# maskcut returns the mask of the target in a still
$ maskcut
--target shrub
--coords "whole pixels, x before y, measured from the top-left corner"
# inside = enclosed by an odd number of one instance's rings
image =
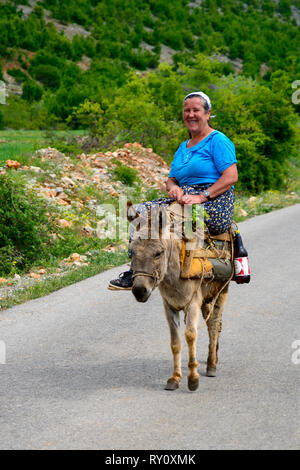
[[[35,78],[40,81],[48,88],[53,88],[51,89],[59,88],[60,84],[60,74],[58,69],[54,66],[50,65],[46,65],[40,64],[35,68],[34,73]]]
[[[55,67],[59,67],[61,69],[65,62],[65,61],[47,50],[43,50],[41,51],[36,53],[36,54],[31,60],[31,65],[30,70],[32,71],[38,67],[40,65],[50,65]]]
[[[7,128],[17,129],[28,128],[29,122],[32,127],[32,118],[30,110],[27,102],[23,100],[16,96],[11,96],[7,99],[6,106],[3,106],[3,127]]]
[[[41,98],[43,94],[43,90],[41,86],[40,86],[36,83],[30,80],[27,80],[24,85],[23,88],[22,98],[25,100],[30,102],[35,101],[39,101]]]
[[[19,69],[18,68],[15,68],[7,70],[7,73],[12,76],[19,82],[21,83],[27,80],[28,78],[26,74]]]
[[[29,190],[25,188],[23,180],[15,175],[6,174],[0,176],[0,275],[11,273],[13,265],[17,269],[26,269],[46,254],[46,248],[45,244],[48,240],[48,220],[45,207],[42,201]]]
[[[100,133],[103,123],[102,119],[103,111],[99,103],[93,103],[88,100],[86,100],[74,109],[72,114],[68,118],[66,122],[74,128],[83,127],[89,128],[90,133],[93,137]]]
[[[134,182],[138,181],[137,180],[137,176],[138,172],[134,169],[125,165],[124,165],[117,160],[114,160],[114,162],[118,166],[112,171],[114,179],[121,181],[124,184],[128,186],[133,186]]]

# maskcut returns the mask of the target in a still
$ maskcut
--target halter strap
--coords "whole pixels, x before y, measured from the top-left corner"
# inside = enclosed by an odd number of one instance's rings
[[[154,270],[153,274],[148,273],[143,271],[136,271],[132,276],[132,278],[134,278],[138,276],[149,277],[153,279],[154,281],[154,288],[157,287],[157,286],[159,282],[159,274],[157,270]]]

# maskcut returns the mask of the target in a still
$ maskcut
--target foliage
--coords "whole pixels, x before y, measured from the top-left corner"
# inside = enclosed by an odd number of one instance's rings
[[[48,111],[41,102],[28,102],[15,96],[10,96],[5,107],[3,107],[3,125],[5,128],[18,129],[45,129],[57,126],[57,122],[58,120],[56,116]]]
[[[89,128],[91,135],[94,136],[98,135],[101,131],[103,123],[102,119],[103,111],[99,103],[93,103],[87,100],[86,100],[78,106],[68,118],[67,122],[74,127],[78,127]]]
[[[138,171],[130,167],[128,167],[117,160],[113,161],[116,165],[116,166],[113,171],[113,175],[114,179],[121,181],[124,184],[128,186],[133,186],[133,184],[137,181],[137,177]]]
[[[17,81],[18,82],[23,82],[27,80],[28,78],[26,74],[19,69],[17,68],[12,68],[7,71],[8,74],[14,77]]]
[[[13,265],[16,268],[22,268],[30,266],[41,254],[46,252],[46,248],[45,244],[48,238],[48,219],[46,214],[46,210],[43,204],[30,190],[25,188],[23,180],[8,175],[0,175],[0,274],[9,274]]]
[[[38,84],[31,80],[27,80],[24,85],[23,88],[22,98],[25,100],[30,102],[35,101],[39,101],[43,95],[43,91],[42,87],[38,85]]]
[[[52,65],[48,65],[40,64],[35,68],[34,73],[34,77],[38,80],[43,83],[46,88],[59,88],[60,82],[60,73],[57,67],[56,67]]]
[[[46,145],[56,149],[60,152],[66,155],[74,156],[78,155],[82,153],[82,149],[78,142],[76,136],[70,135],[70,130],[67,134],[63,133],[60,135],[52,130],[50,131],[47,130],[44,134],[44,138],[47,143]]]
[[[287,170],[286,162],[296,151],[296,137],[297,133],[295,116],[290,102],[286,94],[286,85],[282,79],[278,81],[275,74],[272,81],[273,85],[272,90],[252,80],[245,81],[241,78],[223,78],[218,89],[212,94],[216,101],[216,126],[232,139],[236,145],[239,162],[239,186],[246,190],[260,191],[264,189],[280,188],[284,181]]]

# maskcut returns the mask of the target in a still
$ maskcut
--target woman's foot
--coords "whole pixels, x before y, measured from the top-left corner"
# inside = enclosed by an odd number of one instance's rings
[[[133,276],[132,278],[133,272],[134,271],[130,270],[124,272],[120,274],[118,278],[110,281],[108,287],[108,289],[113,290],[131,290],[133,285]]]

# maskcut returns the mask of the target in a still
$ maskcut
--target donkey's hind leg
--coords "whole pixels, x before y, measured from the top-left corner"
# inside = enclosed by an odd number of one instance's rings
[[[164,299],[164,308],[166,317],[169,325],[170,333],[170,341],[173,358],[174,369],[173,374],[167,381],[165,388],[165,390],[176,390],[179,386],[182,377],[181,370],[181,342],[179,334],[179,312],[172,309],[168,303]]]
[[[215,305],[211,314],[207,322],[207,325],[209,337],[209,349],[207,361],[207,368],[206,375],[209,377],[216,377],[216,367],[218,360],[218,349],[219,345],[218,343],[219,335],[221,331],[222,327],[222,314],[224,307],[226,303],[228,292],[228,285],[219,295],[216,301]],[[204,303],[202,306],[202,311],[204,319],[206,320],[211,310],[211,303]]]

